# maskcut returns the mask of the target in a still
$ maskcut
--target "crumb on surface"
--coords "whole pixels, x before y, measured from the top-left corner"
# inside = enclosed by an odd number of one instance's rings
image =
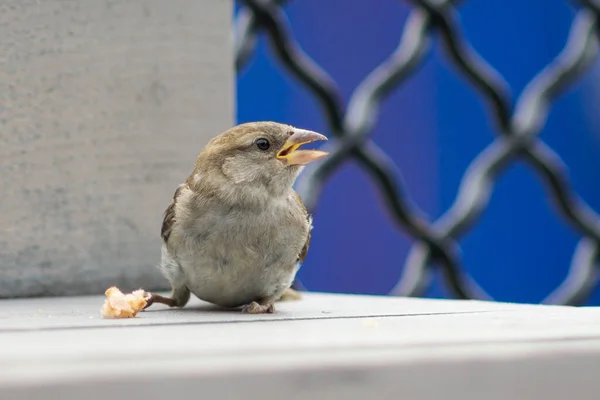
[[[148,296],[144,290],[140,289],[127,294],[122,293],[117,287],[114,286],[107,289],[105,293],[106,297],[105,301],[101,309],[101,315],[105,318],[134,318],[138,312],[146,306]]]

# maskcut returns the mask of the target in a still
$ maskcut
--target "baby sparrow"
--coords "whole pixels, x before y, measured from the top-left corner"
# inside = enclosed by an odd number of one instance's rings
[[[273,303],[286,294],[307,254],[311,237],[312,221],[299,196],[292,187],[303,166],[327,155],[324,151],[298,149],[303,144],[328,139],[322,134],[273,122],[254,122],[235,126],[212,139],[198,155],[192,174],[177,189],[165,213],[161,232],[163,241],[159,268],[172,286],[170,298],[151,293],[146,308],[153,303],[162,303],[172,307],[183,307],[189,300],[190,292],[202,300],[224,307],[241,307],[244,313],[273,313]]]

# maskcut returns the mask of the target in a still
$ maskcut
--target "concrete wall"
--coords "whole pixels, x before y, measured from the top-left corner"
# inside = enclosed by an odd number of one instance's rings
[[[196,154],[209,138],[230,126],[234,118],[234,75],[231,27],[232,1],[218,0],[3,0],[0,6],[0,297],[101,293],[114,283],[125,289],[167,287],[156,268],[160,251],[160,228],[163,213],[176,187],[190,171]]]

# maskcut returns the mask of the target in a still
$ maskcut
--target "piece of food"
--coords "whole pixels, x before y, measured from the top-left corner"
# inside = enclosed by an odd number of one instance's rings
[[[130,318],[135,317],[138,312],[145,307],[147,303],[148,295],[144,290],[140,289],[128,294],[123,294],[118,288],[113,286],[107,289],[105,293],[106,297],[105,302],[101,309],[101,313],[104,318]]]

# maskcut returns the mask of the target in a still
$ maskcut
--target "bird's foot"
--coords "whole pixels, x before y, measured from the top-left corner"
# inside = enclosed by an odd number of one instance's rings
[[[291,288],[288,288],[279,299],[278,301],[295,301],[303,299],[301,293]]]
[[[274,311],[274,305],[271,303],[264,304],[260,304],[257,302],[253,301],[247,305],[242,308],[242,313],[254,314],[273,313]]]
[[[170,307],[174,307],[178,305],[175,299],[168,297],[167,297],[152,293],[147,293],[148,297],[147,298],[145,307],[142,309],[144,310],[151,306],[152,304],[157,303],[164,304]]]

